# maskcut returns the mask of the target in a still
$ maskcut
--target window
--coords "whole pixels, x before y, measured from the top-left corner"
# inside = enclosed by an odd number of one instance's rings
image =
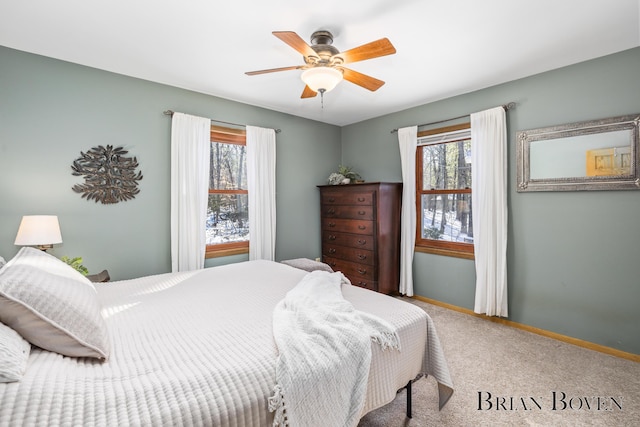
[[[416,156],[416,185],[417,227],[416,250],[420,251],[473,259],[473,227],[471,194],[472,190],[470,125],[467,123],[418,133],[418,144]]]
[[[242,130],[211,126],[211,135],[209,193],[206,228],[207,242],[206,254],[208,258],[220,256],[224,256],[248,252],[249,244],[248,201],[246,159],[246,132]]]

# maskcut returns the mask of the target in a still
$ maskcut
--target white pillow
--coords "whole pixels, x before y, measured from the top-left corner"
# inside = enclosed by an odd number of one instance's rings
[[[6,262],[4,258],[0,256],[0,268],[4,267],[2,266],[6,264]]]
[[[0,383],[14,382],[20,380],[26,369],[27,362],[31,349],[31,344],[24,339],[14,330],[0,322]]]
[[[12,328],[27,340],[38,347],[72,357],[92,357],[100,359],[107,359],[109,355],[109,344],[106,324],[101,314],[101,309],[94,286],[89,280],[70,266],[51,255],[31,247],[23,247],[0,271],[0,321]]]

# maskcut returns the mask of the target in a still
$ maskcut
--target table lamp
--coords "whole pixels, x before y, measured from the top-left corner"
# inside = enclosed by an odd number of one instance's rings
[[[58,219],[56,215],[29,215],[24,217],[23,215],[14,244],[21,246],[35,246],[39,249],[45,251],[53,247],[53,244],[57,244],[62,243],[62,239]]]

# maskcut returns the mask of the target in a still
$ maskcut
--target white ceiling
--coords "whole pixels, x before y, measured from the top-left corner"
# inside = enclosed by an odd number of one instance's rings
[[[0,0],[0,45],[195,91],[337,125],[345,125],[631,48],[640,46],[640,0],[327,0],[321,1],[287,0],[230,0],[226,1],[204,0]],[[272,35],[271,31],[294,31],[308,42],[311,34],[322,28],[334,33],[334,46],[343,51],[387,36],[397,50],[397,54],[350,64],[350,68],[387,82],[378,91],[372,92],[345,81],[325,96],[323,109],[319,98],[300,99],[304,84],[297,70],[248,77],[243,72],[303,64],[302,55]]]

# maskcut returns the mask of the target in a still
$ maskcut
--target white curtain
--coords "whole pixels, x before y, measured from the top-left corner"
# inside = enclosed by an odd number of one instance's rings
[[[171,248],[172,272],[200,269],[204,267],[206,244],[206,215],[207,211],[210,158],[210,119],[187,115],[182,113],[174,113],[172,118],[171,141]]]
[[[260,259],[275,260],[276,219],[276,149],[275,130],[251,126],[247,126],[246,140],[247,152],[247,173],[249,198],[248,206],[250,242],[249,247],[249,260],[255,260]]]
[[[403,185],[401,220],[400,274],[399,292],[409,296],[413,296],[413,279],[412,275],[413,263],[414,249],[416,234],[416,195],[415,182],[416,170],[417,126],[398,129],[398,135],[401,161]]]
[[[507,236],[507,150],[506,113],[502,106],[471,114],[472,172],[473,191],[472,196],[476,277],[475,312],[492,316],[508,317],[507,290],[507,267],[506,260]]]

